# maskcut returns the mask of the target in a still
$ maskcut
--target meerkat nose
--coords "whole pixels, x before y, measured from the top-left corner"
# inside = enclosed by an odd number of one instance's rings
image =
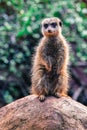
[[[51,33],[52,32],[49,28],[48,32]]]

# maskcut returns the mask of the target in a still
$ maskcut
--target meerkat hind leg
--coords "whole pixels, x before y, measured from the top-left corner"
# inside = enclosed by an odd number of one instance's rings
[[[59,90],[59,87],[56,92],[55,90],[54,96],[55,94],[55,97],[59,98],[64,97],[68,97],[68,95],[66,89],[64,90],[63,86],[62,88],[61,86]]]
[[[40,94],[39,99],[42,103],[45,99],[46,98],[45,95],[41,95]]]
[[[57,85],[54,91],[54,95],[56,98],[60,98],[64,95],[61,94],[64,93],[62,89],[61,90],[62,86]],[[59,89],[59,87],[60,87],[60,88]]]
[[[59,92],[57,92],[53,95],[57,98],[60,98],[61,96]]]
[[[55,95],[55,97],[59,98],[64,97],[69,97],[67,94],[63,93],[56,92]]]

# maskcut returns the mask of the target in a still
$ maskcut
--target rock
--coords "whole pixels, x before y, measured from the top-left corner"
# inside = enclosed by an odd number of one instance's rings
[[[0,109],[0,130],[87,130],[87,107],[86,107],[79,103],[75,101],[70,98],[64,97],[62,98],[48,97],[44,102],[40,102],[36,96],[35,95],[32,95],[25,97],[14,102]]]

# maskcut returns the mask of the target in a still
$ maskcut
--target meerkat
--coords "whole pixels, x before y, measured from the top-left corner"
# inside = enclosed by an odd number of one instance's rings
[[[50,95],[58,97],[67,96],[67,91],[69,87],[68,80],[69,82],[69,74],[68,70],[69,58],[69,46],[66,41],[62,34],[62,23],[60,19],[55,17],[51,18],[47,18],[42,21],[42,31],[43,37],[40,42],[38,46],[36,48],[35,53],[33,57],[32,72],[32,84],[31,93],[34,94],[38,95],[38,97],[40,101],[44,101],[46,97]]]

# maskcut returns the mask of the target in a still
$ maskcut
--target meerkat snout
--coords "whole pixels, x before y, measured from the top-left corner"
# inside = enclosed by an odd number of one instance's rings
[[[48,31],[50,34],[52,32],[49,28]]]

